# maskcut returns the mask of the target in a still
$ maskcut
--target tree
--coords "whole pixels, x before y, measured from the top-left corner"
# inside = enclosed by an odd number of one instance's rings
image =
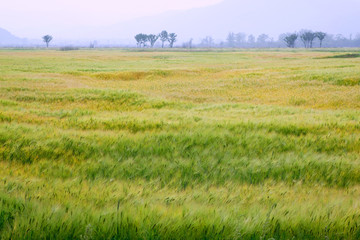
[[[226,41],[227,39],[227,43],[229,47],[235,47],[235,34],[232,32],[231,31],[228,35]]]
[[[147,36],[147,38],[150,43],[150,44],[152,48],[158,39],[159,39],[159,35],[158,35],[151,34]]]
[[[168,39],[170,46],[170,48],[172,48],[174,43],[175,43],[177,39],[177,35],[175,33],[171,33],[168,35]]]
[[[241,47],[246,40],[246,34],[244,33],[239,33],[235,34],[235,44],[237,47]]]
[[[251,46],[252,45],[255,43],[255,36],[253,35],[249,35],[248,38],[248,42]]]
[[[318,39],[319,39],[320,43],[320,49],[322,46],[323,41],[327,34],[323,32],[316,32],[315,34]]]
[[[294,33],[292,34],[288,34],[284,37],[283,41],[284,40],[287,46],[287,47],[292,48],[296,47],[295,46],[295,43],[298,37],[298,34]]]
[[[164,48],[164,42],[168,41],[168,39],[169,35],[167,31],[163,30],[165,31],[162,31],[159,35],[160,39],[162,42],[162,48]]]
[[[315,33],[313,33],[309,34],[309,38],[308,36],[310,48],[314,47],[313,46],[313,42],[316,37]]]
[[[214,42],[214,40],[211,36],[207,36],[202,40],[201,45],[202,45],[206,47],[207,47],[211,48]]]
[[[259,47],[267,47],[268,43],[268,42],[270,39],[270,37],[266,34],[262,34],[258,36],[256,42],[256,46]]]
[[[302,30],[300,34],[300,38],[303,43],[304,43],[305,48],[312,48],[313,44],[313,40],[316,38],[316,34],[309,30]]]
[[[135,39],[137,42],[138,47],[142,48],[140,47],[144,46],[145,48],[146,44],[147,40],[148,42],[148,35],[141,33],[140,33],[136,35],[135,38]]]
[[[141,47],[142,38],[142,34],[136,34],[138,35],[134,35],[136,36],[134,37],[137,43],[137,46],[140,47]]]
[[[307,39],[305,32],[304,32],[300,34],[300,38],[303,43],[305,48],[307,48],[307,42],[308,44]]]
[[[46,45],[48,49],[49,44],[52,40],[54,38],[50,35],[46,35],[42,37],[43,41],[47,44]]]
[[[90,42],[89,48],[95,48],[97,45],[97,41],[96,40],[92,42]]]
[[[257,41],[259,43],[266,43],[266,42],[269,38],[270,37],[266,34],[262,34],[258,36]]]
[[[338,41],[345,41],[346,40],[346,36],[345,38],[342,34],[336,34],[334,37],[335,40]]]
[[[192,46],[193,39],[191,38],[188,42],[184,42],[182,45],[183,48],[190,48],[191,50]]]

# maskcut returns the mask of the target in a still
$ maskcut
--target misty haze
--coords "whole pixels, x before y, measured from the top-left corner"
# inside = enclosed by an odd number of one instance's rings
[[[340,38],[352,40],[360,38],[360,31],[357,23],[360,21],[360,16],[357,12],[360,8],[360,1],[354,0],[345,0],[341,2],[320,0],[316,1],[305,0],[297,3],[281,0],[241,0],[209,1],[209,6],[197,6],[206,5],[206,1],[201,1],[197,4],[184,3],[182,7],[176,5],[180,10],[166,10],[166,6],[162,9],[165,13],[156,13],[162,4],[160,0],[154,3],[153,9],[149,8],[148,13],[143,9],[141,1],[135,6],[128,3],[116,3],[109,0],[103,3],[118,9],[120,13],[125,12],[127,7],[130,12],[138,12],[136,17],[127,16],[125,20],[117,12],[110,11],[111,18],[105,15],[101,6],[96,9],[99,3],[86,2],[74,4],[70,2],[58,3],[58,11],[55,18],[48,15],[55,10],[41,6],[38,15],[35,11],[22,13],[21,17],[27,19],[26,25],[18,19],[13,24],[10,17],[6,18],[9,13],[2,16],[4,24],[0,33],[0,44],[4,46],[39,45],[41,35],[50,34],[54,36],[54,44],[59,46],[64,45],[70,45],[87,46],[91,41],[95,41],[104,46],[136,46],[133,37],[138,33],[159,33],[165,29],[178,34],[179,38],[175,46],[179,46],[193,38],[194,44],[199,44],[208,36],[212,38],[216,44],[224,43],[230,32],[257,36],[264,34],[269,35],[269,41],[278,41],[281,34],[295,32],[305,29],[326,32],[334,38]],[[93,10],[88,12],[80,12],[84,5]],[[181,10],[181,8],[191,7],[192,4],[198,8]],[[278,43],[270,47],[282,47],[286,45]],[[94,14],[98,20],[98,24],[94,24]],[[12,10],[6,9],[6,3],[2,10],[4,12]],[[36,0],[41,4],[46,1]],[[332,48],[340,45],[332,44]],[[67,14],[74,19],[68,19]],[[78,16],[73,13],[79,11]],[[352,45],[359,46],[358,42]],[[34,8],[34,4],[28,7]]]

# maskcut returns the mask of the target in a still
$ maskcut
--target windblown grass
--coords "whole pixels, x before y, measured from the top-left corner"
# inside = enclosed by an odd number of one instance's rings
[[[252,51],[201,51],[187,52],[107,50],[99,49],[70,52],[34,50],[0,50],[0,239],[304,239],[360,239],[360,99],[360,57],[333,58],[334,50],[294,51],[290,50]],[[350,53],[345,50],[336,50],[337,55]]]

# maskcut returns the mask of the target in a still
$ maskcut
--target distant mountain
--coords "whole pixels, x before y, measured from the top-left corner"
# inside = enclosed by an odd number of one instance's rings
[[[21,39],[13,35],[8,31],[2,28],[0,28],[0,46],[11,46],[23,44],[26,41],[23,39]]]
[[[336,33],[347,34],[360,32],[359,24],[360,20],[360,0],[354,0],[331,1],[327,0],[304,0],[300,1],[278,0],[226,0],[219,4],[207,7],[194,9],[183,11],[177,11],[169,12],[155,16],[141,18],[134,20],[121,23],[107,27],[92,33],[102,32],[101,36],[114,38],[130,38],[135,34],[140,32],[149,33],[153,32],[156,33],[166,29],[171,32],[177,32],[182,41],[191,38],[197,39],[209,35],[215,38],[225,39],[229,31],[257,34],[265,33],[276,36],[282,33],[296,31],[302,29],[309,29],[325,31],[331,33]]]

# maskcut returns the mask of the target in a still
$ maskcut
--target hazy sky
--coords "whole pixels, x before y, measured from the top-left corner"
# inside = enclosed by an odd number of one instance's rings
[[[144,16],[153,15],[170,10],[180,10],[206,6],[222,2],[222,0],[183,0],[179,1],[159,0],[100,0],[102,1],[94,0],[1,0],[0,9],[0,27],[4,28],[21,37],[36,37],[42,29],[46,30],[50,27],[63,27],[68,25],[89,26],[96,26],[112,24],[122,21]]]
[[[229,32],[243,32],[257,35],[264,33],[276,38],[282,33],[298,31],[302,29],[309,29],[348,36],[359,33],[360,10],[360,0],[304,0],[300,1],[290,0],[145,0],[104,0],[100,1],[90,0],[0,0],[0,28],[4,28],[17,36],[32,39],[40,39],[45,34],[50,34],[54,36],[55,41],[85,41],[94,40],[135,42],[133,36],[139,32],[148,33],[157,33],[165,29],[177,33],[179,37],[179,42],[193,38],[197,41],[205,36],[211,36],[218,40],[224,40]],[[172,10],[179,10],[174,12],[168,12]]]

